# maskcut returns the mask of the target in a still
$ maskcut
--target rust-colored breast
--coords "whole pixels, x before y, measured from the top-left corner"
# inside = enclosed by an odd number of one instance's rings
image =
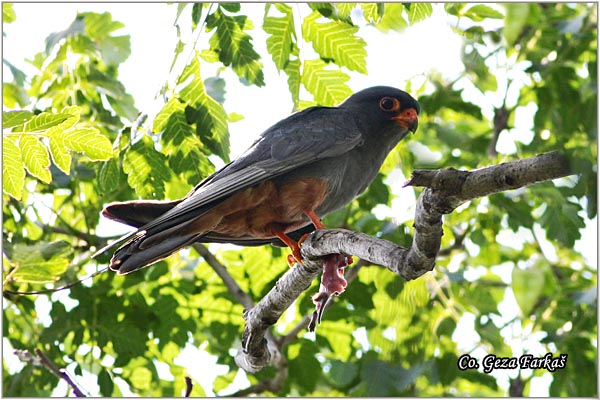
[[[246,189],[232,196],[215,207],[196,221],[193,230],[198,233],[211,231],[233,237],[250,237],[264,239],[276,237],[275,230],[287,232],[300,228],[306,224],[307,220],[304,216],[305,212],[317,208],[323,201],[327,193],[327,182],[314,178],[301,178],[290,181],[282,182],[267,181]]]

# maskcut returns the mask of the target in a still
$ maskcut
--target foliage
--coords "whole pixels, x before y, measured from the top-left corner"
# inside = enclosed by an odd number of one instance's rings
[[[69,27],[46,38],[45,49],[28,60],[38,71],[30,77],[4,59],[13,81],[3,82],[3,269],[4,279],[3,336],[11,349],[42,349],[58,366],[66,366],[79,380],[85,374],[98,384],[97,396],[119,396],[125,388],[142,396],[181,396],[188,373],[177,360],[190,346],[208,352],[225,371],[207,388],[195,381],[192,395],[227,394],[241,388],[232,383],[239,372],[234,360],[243,329],[243,308],[211,267],[193,250],[184,251],[126,278],[106,272],[61,294],[30,296],[11,295],[7,290],[30,290],[65,285],[105,266],[109,256],[89,257],[107,241],[97,235],[100,211],[107,202],[137,198],[176,199],[215,169],[214,160],[229,162],[230,142],[228,124],[240,117],[226,111],[224,77],[202,75],[205,64],[216,63],[248,85],[267,88],[263,66],[272,61],[279,74],[285,75],[295,108],[337,104],[351,93],[348,83],[352,74],[367,74],[367,44],[360,34],[374,26],[382,35],[402,30],[431,16],[433,7],[426,3],[313,3],[306,5],[181,4],[172,6],[177,19],[190,18],[194,32],[207,37],[206,48],[194,50],[174,81],[164,85],[165,103],[155,116],[139,116],[133,100],[119,80],[119,67],[130,54],[130,36],[115,34],[123,25],[108,14],[80,13]],[[583,229],[597,215],[597,8],[590,4],[491,4],[447,3],[444,8],[454,28],[464,39],[464,72],[450,82],[433,73],[421,88],[412,91],[422,104],[419,132],[394,150],[367,194],[325,218],[325,225],[353,229],[406,245],[411,243],[412,221],[396,221],[389,211],[397,199],[390,186],[399,170],[406,176],[415,168],[474,168],[557,149],[565,151],[580,176],[480,199],[445,218],[444,254],[431,274],[407,283],[381,268],[366,265],[328,311],[314,336],[303,331],[284,348],[289,376],[278,393],[259,393],[283,396],[502,396],[523,382],[525,396],[545,370],[512,370],[504,380],[477,370],[460,371],[456,366],[461,353],[518,357],[523,354],[568,354],[567,368],[551,373],[550,396],[596,396],[597,270],[573,248]],[[268,247],[238,249],[210,247],[242,289],[256,302],[267,293],[287,267],[284,250]],[[4,357],[4,396],[48,396],[56,389],[58,379],[45,369],[29,364],[10,366]],[[316,292],[316,282],[277,323],[274,333],[279,338],[290,332],[313,307],[310,296]],[[266,32],[266,54],[258,53],[252,35],[259,25]],[[265,7],[262,25],[244,15],[245,7]],[[476,334],[471,349],[460,343],[470,320]],[[276,372],[272,367],[246,379],[253,384],[272,378]],[[3,23],[19,23],[10,3],[3,3]],[[180,35],[173,56],[173,67],[185,48]],[[521,115],[532,109],[531,126],[523,126]],[[499,142],[511,142],[513,150],[504,151]]]

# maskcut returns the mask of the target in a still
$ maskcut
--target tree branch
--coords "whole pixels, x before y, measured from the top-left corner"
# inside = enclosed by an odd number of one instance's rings
[[[253,307],[254,303],[252,299],[236,282],[227,271],[226,267],[218,261],[214,255],[210,252],[206,246],[200,243],[194,243],[192,247],[199,253],[220,278],[222,279],[230,294],[246,308],[249,309]]]
[[[76,397],[86,397],[86,396],[70,376],[64,368],[58,368],[40,349],[36,349],[35,353],[37,357],[26,350],[15,350],[15,353],[21,361],[30,363],[36,366],[43,366],[58,378],[65,380],[72,389]]]
[[[262,333],[262,345],[269,349],[264,355],[269,357],[264,361],[261,357],[261,361],[264,365],[273,364],[276,368],[276,375],[272,378],[267,378],[233,395],[234,397],[243,396],[253,393],[261,393],[265,391],[270,391],[277,394],[283,387],[288,375],[287,359],[283,355],[281,351],[282,346],[278,342],[271,332],[265,329]],[[205,245],[196,242],[193,246],[209,265],[223,281],[230,293],[248,310],[254,308],[254,303],[252,299],[235,281],[227,271],[226,267],[218,261],[216,257],[211,253]],[[236,356],[236,362],[244,363],[245,360],[238,361],[238,356]],[[251,363],[243,369],[252,368]]]
[[[442,215],[450,213],[460,205],[470,200],[496,193],[566,176],[571,173],[567,158],[557,151],[521,160],[501,164],[470,172],[453,169],[426,171],[416,171],[405,186],[426,186],[418,199],[414,224],[415,232],[412,245],[408,248],[402,248],[387,240],[377,239],[364,234],[342,229],[313,231],[302,244],[301,250],[304,262],[287,271],[277,282],[274,288],[255,306],[244,313],[246,325],[242,340],[242,347],[236,356],[236,364],[248,372],[256,373],[269,364],[271,356],[264,334],[299,295],[306,290],[322,268],[321,257],[331,254],[353,255],[374,264],[382,265],[407,280],[415,279],[434,268],[442,237]]]

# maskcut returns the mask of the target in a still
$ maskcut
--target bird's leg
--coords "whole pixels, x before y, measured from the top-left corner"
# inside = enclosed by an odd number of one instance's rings
[[[302,258],[300,252],[300,248],[299,243],[295,241],[282,231],[277,229],[273,231],[277,237],[285,244],[289,247],[293,254],[288,255],[288,263],[291,267],[296,262],[301,263]]]
[[[309,218],[317,230],[318,229],[326,229],[325,225],[323,224],[321,220],[316,214],[313,210],[308,210],[304,212]]]
[[[302,242],[307,238],[309,234],[306,234],[301,237],[298,242],[295,241],[282,231],[278,229],[275,229],[274,232],[277,237],[289,247],[293,254],[288,255],[288,263],[291,267],[297,262],[301,264],[302,262],[302,257],[300,251],[300,247]],[[313,224],[317,229],[325,229],[325,227],[320,219],[313,210],[309,210],[304,212],[309,218]]]

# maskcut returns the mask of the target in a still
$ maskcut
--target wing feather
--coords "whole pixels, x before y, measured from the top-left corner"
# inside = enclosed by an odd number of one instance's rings
[[[279,122],[261,134],[258,140],[241,156],[201,182],[178,204],[168,211],[117,241],[121,242],[138,234],[143,231],[148,235],[184,223],[193,215],[194,218],[209,210],[217,202],[224,199],[238,191],[321,159],[344,154],[360,144],[363,140],[357,124],[351,113],[342,109],[326,107],[313,107],[290,116]],[[97,252],[103,251],[115,244],[116,242]]]

